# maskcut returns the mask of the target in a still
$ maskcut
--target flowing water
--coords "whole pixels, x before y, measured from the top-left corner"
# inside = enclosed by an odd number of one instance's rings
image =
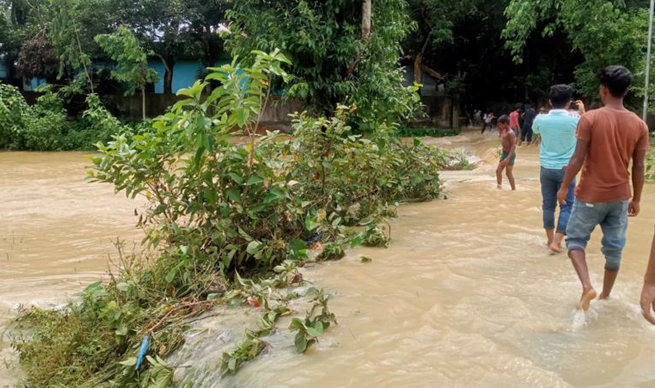
[[[581,288],[566,255],[551,256],[545,248],[541,219],[537,149],[520,148],[515,171],[519,191],[496,190],[494,174],[498,137],[469,134],[453,138],[433,140],[434,144],[467,150],[483,159],[473,172],[443,172],[449,199],[399,207],[399,217],[391,222],[393,241],[389,249],[356,249],[341,261],[311,266],[304,270],[304,277],[336,296],[330,303],[339,320],[306,355],[295,355],[292,336],[286,329],[288,318],[280,323],[278,332],[267,339],[272,346],[233,377],[220,378],[217,371],[221,353],[258,315],[245,315],[233,310],[217,311],[218,315],[195,323],[187,344],[168,361],[179,367],[175,376],[199,387],[327,387],[655,387],[655,329],[643,322],[637,304],[655,219],[655,186],[646,187],[641,215],[631,221],[622,270],[611,300],[593,303],[586,315],[575,310]],[[2,221],[0,291],[3,305],[10,306],[20,303],[60,301],[100,275],[106,264],[103,257],[113,251],[108,241],[117,235],[135,237],[130,214],[134,205],[112,195],[110,188],[82,183],[80,176],[85,162],[80,154],[0,154],[0,216]],[[592,281],[600,288],[604,261],[599,252],[599,230],[588,248]],[[361,263],[360,254],[373,258],[372,263]],[[303,306],[295,306],[301,315]]]
[[[0,328],[14,314],[19,304],[30,305],[51,306],[62,303],[93,281],[99,280],[108,269],[108,258],[116,253],[114,243],[119,237],[126,242],[128,248],[143,237],[135,226],[134,208],[137,204],[121,195],[114,195],[112,186],[86,182],[86,167],[92,165],[85,153],[75,152],[55,153],[11,152],[0,154]],[[3,343],[0,335],[0,386],[12,383],[16,374],[13,365],[8,370],[1,362],[14,359],[7,343]]]

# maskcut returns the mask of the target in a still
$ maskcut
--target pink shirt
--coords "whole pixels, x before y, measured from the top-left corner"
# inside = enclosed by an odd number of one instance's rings
[[[520,129],[519,120],[519,112],[518,111],[514,111],[509,114],[510,119],[510,127],[513,129]]]

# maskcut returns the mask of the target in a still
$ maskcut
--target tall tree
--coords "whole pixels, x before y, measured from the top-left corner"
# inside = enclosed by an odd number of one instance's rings
[[[360,0],[293,0],[282,2],[274,2],[266,0],[239,0],[233,2],[229,13],[231,33],[227,42],[233,55],[250,58],[252,50],[270,51],[279,47],[293,63],[289,72],[295,76],[287,92],[289,96],[306,101],[310,110],[323,114],[332,112],[338,103],[356,104],[358,108],[358,124],[361,130],[367,130],[376,123],[388,121],[410,112],[415,105],[411,101],[412,92],[403,86],[404,77],[398,66],[401,50],[400,43],[411,29],[412,25],[407,17],[405,0],[376,0],[373,5],[370,35],[365,40],[362,31],[364,2]]]
[[[621,64],[627,66],[639,77],[643,77],[643,55],[646,42],[647,20],[646,1],[581,0],[512,0],[506,10],[508,21],[503,35],[516,63],[523,62],[525,44],[533,34],[540,34],[544,37],[552,37],[559,33],[563,33],[573,50],[581,54],[584,60],[575,68],[576,89],[586,96],[594,98],[597,94],[595,74],[606,65]]]
[[[226,22],[226,13],[228,5],[226,0],[185,0],[187,20],[184,29],[188,35],[188,39],[190,44],[186,46],[186,55],[196,58],[202,62],[205,67],[213,67],[219,59],[228,58],[229,54],[225,50],[223,40],[218,33],[222,23]]]
[[[94,38],[98,43],[116,63],[116,68],[112,71],[112,75],[117,81],[125,83],[128,87],[127,94],[134,94],[136,89],[140,89],[142,97],[142,112],[143,120],[146,120],[146,85],[157,81],[157,72],[148,68],[147,55],[132,32],[121,25],[118,32],[114,34],[106,34],[98,35]]]
[[[152,51],[162,62],[165,69],[164,82],[164,93],[172,94],[172,82],[175,63],[185,53],[185,49],[189,42],[189,36],[185,30],[188,20],[188,10],[184,0],[143,0],[139,1],[127,0],[114,0],[115,8],[119,20],[134,32],[148,51]]]

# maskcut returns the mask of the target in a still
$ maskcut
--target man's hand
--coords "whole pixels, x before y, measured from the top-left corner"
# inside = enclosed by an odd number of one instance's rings
[[[628,214],[629,217],[636,217],[640,212],[640,204],[638,201],[634,201],[634,200],[629,203]]]
[[[558,191],[557,196],[558,203],[561,205],[567,205],[566,200],[568,192],[568,188],[564,188],[564,187]]]
[[[645,319],[652,324],[655,325],[655,317],[653,317],[652,313],[655,308],[655,283],[651,282],[644,281],[641,295],[640,302],[642,313]]]
[[[580,115],[584,115],[586,112],[584,102],[581,100],[577,100],[576,103],[578,106],[578,110]]]

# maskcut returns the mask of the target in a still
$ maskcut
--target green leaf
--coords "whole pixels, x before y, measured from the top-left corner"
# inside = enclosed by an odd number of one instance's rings
[[[307,215],[305,219],[305,227],[307,231],[312,231],[317,228],[318,228],[319,224],[315,223],[313,219],[313,218],[308,215]]]
[[[132,357],[128,359],[120,362],[118,363],[122,365],[124,366],[131,367],[132,367],[136,365],[137,359],[136,357]]]
[[[240,185],[243,183],[243,178],[235,173],[233,172],[229,172],[228,175],[234,182]]]
[[[240,203],[241,203],[241,196],[240,191],[235,188],[231,188],[226,190],[226,194],[229,199],[235,202]]]
[[[175,278],[177,274],[178,269],[179,268],[175,267],[171,269],[166,276],[165,279],[167,283],[172,283]]]
[[[292,241],[289,245],[290,250],[295,252],[299,252],[303,251],[307,249],[307,245],[304,241],[300,239],[297,239]]]
[[[249,185],[259,184],[263,182],[263,179],[258,175],[253,175],[253,176],[249,178],[246,184]]]
[[[236,365],[237,361],[236,358],[232,357],[231,357],[228,362],[228,369],[231,371],[236,371]]]
[[[308,344],[303,332],[300,332],[296,335],[295,340],[295,344],[296,352],[300,354],[304,353],[307,349]]]
[[[250,242],[247,247],[247,252],[252,255],[254,255],[260,251],[262,247],[262,243],[256,240],[254,240]]]
[[[307,327],[307,332],[310,336],[317,337],[321,336],[323,333],[323,325],[321,321],[317,321],[312,325]]]
[[[293,318],[291,323],[289,327],[290,330],[293,331],[299,330],[303,330],[305,326],[302,320],[298,318]]]
[[[119,336],[126,336],[129,330],[128,326],[125,324],[123,324],[119,326],[119,327],[115,332],[116,335]]]

